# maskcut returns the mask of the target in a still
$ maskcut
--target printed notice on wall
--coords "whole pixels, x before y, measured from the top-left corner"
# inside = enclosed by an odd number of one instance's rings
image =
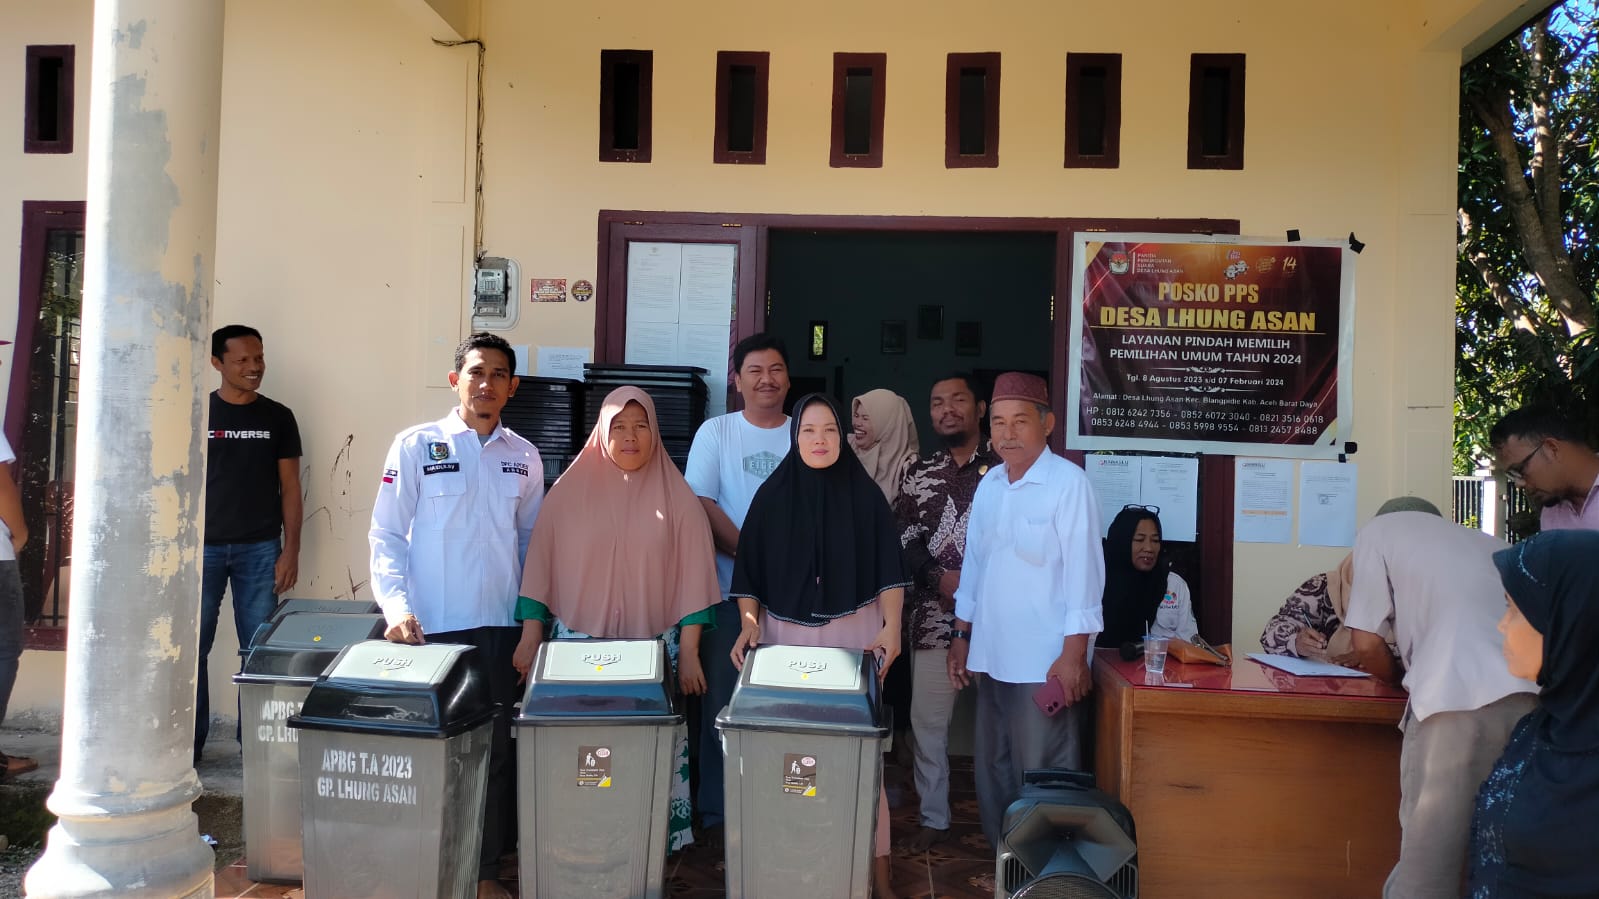
[[[581,787],[611,788],[613,784],[612,777],[612,750],[605,746],[579,746],[578,761],[577,785]]]
[[[1157,508],[1164,541],[1193,542],[1197,535],[1198,485],[1198,460],[1191,457],[1092,454],[1085,457],[1085,468],[1099,507],[1101,537],[1107,536],[1110,523],[1126,506],[1133,505]]]
[[[1289,543],[1292,536],[1292,492],[1294,472],[1293,460],[1246,458],[1236,459],[1234,539],[1238,542],[1273,543]]]
[[[1353,411],[1350,386],[1353,337],[1355,254],[1344,241],[1256,242],[1227,237],[1094,233],[1074,239],[1065,444],[1072,449],[1202,452],[1318,459],[1335,458]]]
[[[323,750],[317,781],[317,797],[342,801],[408,806],[417,805],[418,794],[412,755],[328,747]]]
[[[537,356],[537,376],[583,381],[585,372],[583,365],[591,360],[591,349],[584,347],[567,347],[539,346]]]
[[[786,795],[800,796],[813,798],[817,796],[816,776],[817,772],[817,760],[814,756],[801,754],[784,754],[784,770],[782,778],[782,792]]]
[[[627,315],[625,361],[632,364],[693,366],[706,370],[702,377],[708,389],[707,417],[714,417],[725,412],[731,327],[736,291],[738,247],[734,244],[706,243],[629,242],[627,260]]]
[[[1352,547],[1356,533],[1356,499],[1358,470],[1355,463],[1321,462],[1308,462],[1301,463],[1299,475],[1299,544],[1304,545]]]

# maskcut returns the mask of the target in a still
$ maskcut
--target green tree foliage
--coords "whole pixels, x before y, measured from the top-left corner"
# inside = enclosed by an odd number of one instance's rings
[[[1467,473],[1487,451],[1486,433],[1504,412],[1527,403],[1552,403],[1585,419],[1591,431],[1599,436],[1599,348],[1595,339],[1599,253],[1592,241],[1599,222],[1599,156],[1594,145],[1594,124],[1599,115],[1599,0],[1571,0],[1555,7],[1463,68],[1461,79],[1455,465]]]

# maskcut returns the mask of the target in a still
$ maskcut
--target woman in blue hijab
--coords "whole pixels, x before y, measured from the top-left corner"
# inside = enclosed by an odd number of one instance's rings
[[[1505,635],[1504,652],[1511,674],[1535,680],[1540,688],[1538,707],[1518,723],[1505,750],[1479,792],[1473,824],[1469,895],[1474,899],[1599,896],[1599,571],[1599,531],[1563,530],[1544,533],[1493,555],[1507,594],[1507,610],[1498,628]]]

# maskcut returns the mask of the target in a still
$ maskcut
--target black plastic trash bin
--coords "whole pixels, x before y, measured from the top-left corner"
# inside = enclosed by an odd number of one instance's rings
[[[288,722],[301,731],[298,744],[302,779],[302,843],[307,896],[344,898],[465,897],[475,895],[482,835],[481,829],[493,720],[498,711],[474,647],[446,644],[413,646],[372,640],[347,647],[311,689],[300,712]]]
[[[724,750],[724,773],[727,894],[730,899],[809,899],[824,896],[840,899],[867,899],[870,889],[883,741],[887,734],[880,698],[875,655],[843,649],[773,645],[750,651],[731,701],[716,719]]]
[[[300,772],[297,742],[298,731],[287,726],[287,719],[298,712],[315,680],[347,645],[381,637],[385,628],[382,615],[292,612],[267,624],[246,657],[242,672],[232,678],[239,689],[244,785],[244,835],[248,877],[256,882],[297,882],[302,878]]]

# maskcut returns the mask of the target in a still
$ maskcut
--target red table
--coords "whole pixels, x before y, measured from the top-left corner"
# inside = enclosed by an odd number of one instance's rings
[[[1094,663],[1095,769],[1099,786],[1128,805],[1138,829],[1141,896],[1163,897],[1375,897],[1398,855],[1398,765],[1405,692],[1368,678],[1297,677],[1241,657],[1232,668],[1169,662],[1164,680],[1146,679],[1142,659],[1125,663],[1114,650],[1100,650]]]

